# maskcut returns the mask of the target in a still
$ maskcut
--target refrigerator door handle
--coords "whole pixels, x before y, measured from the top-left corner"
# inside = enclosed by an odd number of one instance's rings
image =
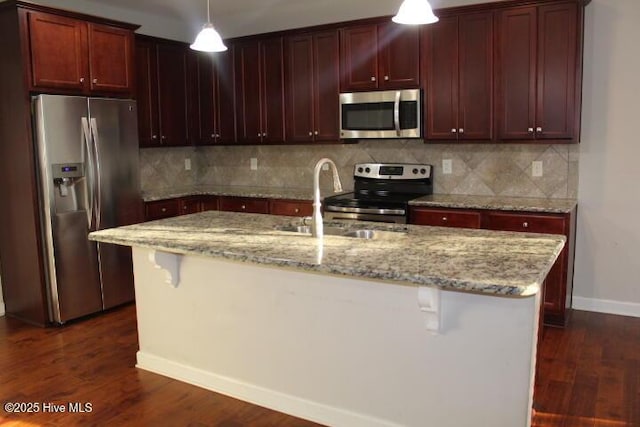
[[[96,172],[95,176],[96,180],[95,185],[95,198],[94,196],[95,203],[94,207],[96,211],[96,230],[99,230],[101,226],[101,194],[101,189],[102,185],[100,175],[100,160],[98,154],[99,136],[98,132],[97,121],[95,118],[91,118],[90,123],[92,147],[92,154],[95,164],[95,168]]]
[[[89,230],[95,229],[93,222],[93,217],[95,201],[95,196],[94,192],[95,186],[95,165],[93,159],[93,154],[91,146],[91,134],[87,117],[81,117],[84,146],[86,153],[82,158],[86,159],[87,168],[86,166],[87,186],[87,213]]]

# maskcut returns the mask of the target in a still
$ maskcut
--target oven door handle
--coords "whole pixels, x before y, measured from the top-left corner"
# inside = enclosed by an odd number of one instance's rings
[[[401,91],[396,91],[395,95],[394,110],[394,120],[395,128],[397,136],[401,136],[400,123],[400,107]]]
[[[379,215],[405,215],[407,210],[401,209],[387,209],[365,208],[345,207],[326,205],[325,208],[326,211],[352,213],[376,214]]]

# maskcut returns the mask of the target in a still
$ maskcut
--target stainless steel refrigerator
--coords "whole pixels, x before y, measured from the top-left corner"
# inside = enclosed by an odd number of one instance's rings
[[[40,200],[42,241],[45,260],[50,321],[61,324],[72,319],[113,307],[134,299],[133,276],[130,248],[88,241],[88,233],[92,231],[140,222],[142,218],[142,204],[139,179],[136,102],[128,100],[51,95],[39,95],[33,99],[37,143],[38,185]]]

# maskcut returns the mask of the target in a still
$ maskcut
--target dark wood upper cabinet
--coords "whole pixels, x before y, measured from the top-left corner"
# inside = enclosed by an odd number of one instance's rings
[[[582,9],[576,2],[560,2],[541,6],[519,7],[506,9],[498,13],[497,50],[497,112],[498,138],[504,140],[523,140],[546,139],[578,141],[579,129],[580,77],[578,59],[581,54],[581,47],[578,42],[582,30],[580,25]]]
[[[197,58],[189,52],[187,46],[180,43],[146,36],[137,36],[135,43],[136,73],[136,98],[138,106],[138,123],[139,143],[141,147],[190,145],[195,143],[198,137],[199,119],[197,105],[193,100],[198,96],[197,77],[195,82],[197,86],[193,86],[194,79],[191,74],[197,71]]]
[[[443,18],[437,23],[425,28],[423,57],[426,82],[426,126],[425,137],[429,140],[491,140],[493,125],[493,12],[488,12],[477,13]]]
[[[195,58],[195,73],[190,72],[190,86],[196,88],[195,93],[192,91],[194,115],[197,119],[189,119],[197,123],[197,136],[194,143],[201,145],[210,145],[235,141],[235,102],[233,66],[233,49],[231,45],[227,51],[212,54],[204,53],[194,53]]]
[[[287,68],[286,72],[287,90],[287,138],[290,142],[333,141],[339,141],[339,75],[338,34],[336,30],[295,36],[287,38]]]
[[[341,91],[356,91],[382,89],[414,88],[419,86],[420,80],[419,63],[419,49],[420,39],[418,27],[404,26],[389,22],[380,24],[360,25],[342,28],[340,32],[341,70]]]
[[[252,39],[236,44],[235,65],[237,126],[237,141],[243,143],[284,142],[284,56],[282,36],[269,39]]]
[[[134,76],[133,31],[129,28],[125,28],[88,22],[78,19],[43,12],[27,11],[28,18],[29,40],[31,58],[30,71],[31,75],[30,90],[38,92],[57,92],[73,94],[99,94],[119,96],[129,96],[134,88]]]

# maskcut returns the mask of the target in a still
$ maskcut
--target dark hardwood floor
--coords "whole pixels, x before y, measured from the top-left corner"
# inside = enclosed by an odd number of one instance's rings
[[[316,424],[272,411],[138,369],[134,368],[137,340],[134,306],[126,306],[105,314],[57,328],[39,329],[9,318],[0,318],[0,402],[39,403],[38,413],[11,414],[0,410],[0,425],[32,427],[41,426],[205,426],[234,427],[249,426],[308,427]],[[536,390],[536,413],[533,423],[535,427],[559,426],[566,427],[581,426],[605,427],[640,426],[640,319],[575,311],[567,329],[548,328],[545,332]],[[69,402],[92,405],[83,413],[69,413]],[[67,412],[45,412],[45,403],[51,411],[63,405]]]

